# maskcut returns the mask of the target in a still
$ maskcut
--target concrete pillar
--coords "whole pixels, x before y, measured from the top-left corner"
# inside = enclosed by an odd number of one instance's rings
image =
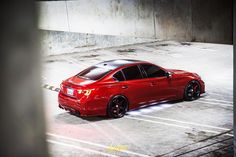
[[[20,0],[2,1],[0,7],[0,65],[1,72],[0,79],[0,156],[8,157],[14,157],[19,156],[26,157],[30,156],[35,157],[40,156],[47,157],[47,148],[45,134],[45,127],[42,96],[40,69],[40,54],[38,53],[39,43],[37,32],[37,11],[35,5],[35,1],[31,0],[19,1]]]
[[[233,4],[233,42],[234,48],[233,46],[234,53],[233,57],[234,55],[233,74],[234,72],[233,78],[234,76],[233,83],[233,94],[234,110],[234,157],[236,157],[236,107],[235,109],[236,105],[235,106],[236,102],[236,62],[235,64],[236,60],[236,1],[234,1]]]

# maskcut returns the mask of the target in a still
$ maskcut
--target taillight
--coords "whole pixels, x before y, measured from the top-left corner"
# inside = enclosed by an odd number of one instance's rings
[[[94,89],[81,89],[77,90],[78,94],[81,95],[89,96]]]
[[[94,90],[96,89],[78,89],[77,87],[77,90],[75,86],[75,88],[71,87],[69,87],[65,85],[62,83],[60,85],[60,90],[67,95],[72,96],[79,98],[81,98],[83,96],[89,96],[92,92]]]
[[[62,83],[60,85],[60,90],[63,90],[64,87]]]

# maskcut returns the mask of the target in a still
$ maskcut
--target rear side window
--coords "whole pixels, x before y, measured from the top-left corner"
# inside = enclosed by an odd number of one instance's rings
[[[165,70],[164,72],[161,68],[160,70],[160,67],[154,65],[144,64],[142,65],[141,65],[145,71],[147,75],[147,77],[151,78],[154,77],[162,77],[166,75]]]
[[[126,80],[130,80],[141,79],[142,77],[142,76],[138,67],[136,66],[133,66],[125,68],[122,70],[126,78]]]
[[[77,77],[85,78],[86,79],[97,80],[103,77],[112,70],[104,68],[93,66],[91,67],[90,67],[84,70],[78,74],[77,73]]]
[[[118,81],[124,81],[125,80],[121,71],[119,71],[113,75],[113,78]]]

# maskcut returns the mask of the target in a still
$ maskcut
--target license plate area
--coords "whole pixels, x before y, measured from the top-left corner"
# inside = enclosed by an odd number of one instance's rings
[[[67,94],[71,96],[75,95],[74,94],[74,89],[68,88],[67,89]]]

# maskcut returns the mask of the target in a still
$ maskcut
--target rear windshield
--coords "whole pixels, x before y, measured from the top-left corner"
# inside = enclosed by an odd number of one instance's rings
[[[91,67],[90,67],[84,70],[78,74],[77,73],[77,77],[79,77],[92,80],[98,80],[104,76],[112,70],[104,68],[93,66]]]

